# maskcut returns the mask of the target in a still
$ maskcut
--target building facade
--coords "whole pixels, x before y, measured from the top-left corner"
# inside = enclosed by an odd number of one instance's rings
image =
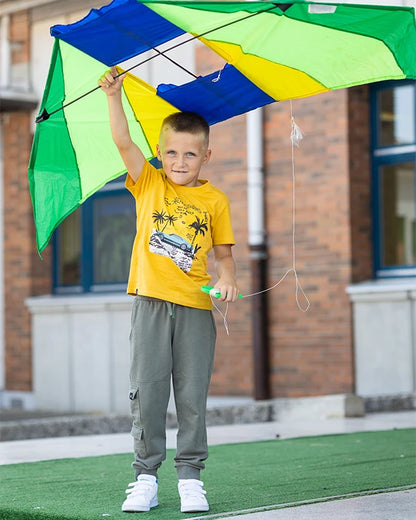
[[[392,399],[404,406],[414,406],[416,390],[416,86],[414,80],[361,86],[270,106],[212,127],[212,159],[203,174],[230,197],[236,242],[234,249],[242,295],[266,291],[230,305],[226,318],[229,329],[228,336],[222,315],[216,311],[218,338],[211,394],[280,399],[356,394],[377,408],[377,403]],[[27,173],[36,114],[46,79],[52,43],[48,32],[51,25],[76,21],[97,5],[97,1],[0,0],[0,170],[2,181],[0,191],[0,287],[0,404],[4,407],[36,408],[57,411],[95,411],[118,412],[126,410],[129,349],[128,343],[131,300],[125,293],[130,246],[134,230],[134,204],[120,179],[109,184],[63,222],[41,259],[37,252]],[[204,46],[197,44],[180,57],[204,75],[217,61]],[[293,117],[305,135],[297,148],[290,139]],[[158,84],[159,68],[151,65],[141,73],[151,83]]]

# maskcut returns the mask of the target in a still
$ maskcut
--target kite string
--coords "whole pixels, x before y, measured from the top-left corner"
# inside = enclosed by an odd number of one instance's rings
[[[228,310],[229,306],[228,301],[226,304],[224,314],[221,310],[216,304],[214,301],[212,296],[210,295],[213,306],[217,311],[219,313],[223,320],[224,326],[227,336],[231,335],[230,334],[227,318]]]
[[[296,185],[295,162],[295,145],[298,149],[300,142],[303,138],[303,135],[299,127],[296,123],[293,114],[292,100],[290,100],[291,133],[290,137],[291,143],[291,165],[292,187],[292,265],[274,285],[264,290],[242,296],[242,298],[246,298],[267,292],[272,290],[279,286],[290,273],[293,272],[295,277],[296,289],[295,294],[297,307],[303,312],[307,312],[310,307],[310,302],[299,281],[296,266]],[[306,302],[305,307],[300,301],[300,294]]]
[[[295,278],[295,291],[296,303],[299,310],[306,313],[310,307],[310,301],[303,289],[299,280],[296,267],[296,189],[295,156],[295,147],[299,148],[300,142],[303,138],[303,133],[297,124],[293,115],[293,111],[292,100],[290,100],[291,134],[290,133],[291,147],[291,165],[292,187],[292,265],[275,284],[268,288],[261,291],[241,296],[241,298],[247,298],[271,291],[281,284],[292,271]],[[216,305],[211,295],[210,296],[214,307],[222,318],[227,335],[230,335],[227,317],[229,305],[227,302],[224,312]],[[300,296],[302,296],[307,305],[301,305]]]

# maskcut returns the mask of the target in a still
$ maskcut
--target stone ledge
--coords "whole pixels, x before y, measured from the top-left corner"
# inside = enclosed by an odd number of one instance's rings
[[[370,413],[394,411],[416,410],[416,394],[398,394],[396,395],[386,395],[378,396],[364,397],[365,412]]]
[[[332,418],[347,417],[361,417],[365,415],[364,403],[361,397],[351,394],[335,394],[333,395],[311,397],[289,398],[278,398],[273,400],[273,416],[275,421],[312,420],[324,420]]]
[[[55,437],[123,433],[128,433],[131,429],[131,419],[129,415],[110,414],[106,415],[90,414],[76,415],[56,417],[44,417],[0,422],[0,440],[5,441]],[[266,401],[258,403],[251,403],[247,405],[227,406],[218,406],[207,409],[206,421],[208,426],[234,424],[242,424],[272,421],[272,404]],[[168,412],[167,419],[167,428],[173,428],[177,427],[176,414]]]
[[[312,418],[316,420],[332,417],[350,417],[364,414],[363,400],[359,396],[345,395],[279,399],[263,401],[254,401],[250,399],[234,398],[235,404],[232,404],[233,398],[209,398],[206,420],[208,426],[238,424],[258,423],[283,420],[303,420]],[[131,431],[131,417],[127,414],[110,414],[102,415],[96,414],[68,415],[57,417],[33,417],[32,411],[32,418],[26,420],[23,416],[18,420],[0,422],[0,440],[4,441],[56,437],[119,433],[126,433]],[[167,419],[167,428],[176,428],[176,413],[168,412]]]
[[[361,417],[367,413],[410,410],[416,410],[416,394],[404,394],[391,396],[361,397],[349,394],[296,398],[281,398],[263,401],[254,401],[250,399],[235,399],[236,404],[231,404],[232,398],[214,398],[208,405],[206,420],[208,426],[259,423],[274,421],[322,420],[339,417]],[[42,438],[120,433],[128,433],[131,429],[131,417],[127,414],[91,414],[55,416],[44,416],[34,417],[37,412],[31,412],[31,418],[25,419],[23,415],[18,419],[0,422],[0,441],[7,441]],[[168,412],[167,419],[167,428],[176,428],[176,413]]]
[[[127,415],[107,415],[103,416],[102,415],[76,415],[56,417],[46,417],[0,422],[0,441],[6,441],[23,440],[28,439],[58,437],[100,434],[120,433],[130,431],[131,427],[131,418]]]

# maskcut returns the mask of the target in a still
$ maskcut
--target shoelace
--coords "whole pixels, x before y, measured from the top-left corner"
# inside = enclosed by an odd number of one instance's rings
[[[181,496],[186,499],[193,498],[201,499],[207,492],[203,488],[203,482],[191,479],[189,481],[181,482],[179,486]]]
[[[142,479],[144,480],[139,480],[135,482],[131,483],[128,484],[128,487],[125,492],[129,496],[134,496],[138,495],[145,496],[151,494],[153,489],[153,485],[155,485],[150,481],[146,480]]]

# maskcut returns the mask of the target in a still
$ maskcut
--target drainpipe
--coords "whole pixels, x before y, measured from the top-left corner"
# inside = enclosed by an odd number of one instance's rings
[[[3,161],[4,153],[4,147],[3,142],[4,138],[2,114],[0,112],[0,209],[1,207],[0,216],[0,408],[2,404],[2,393],[5,388],[6,369],[5,368],[5,331],[4,316],[5,310],[4,287],[4,217],[3,213],[4,203],[3,199],[4,191],[3,171],[4,171]],[[9,36],[9,16],[0,16],[0,104],[1,102],[1,91],[9,87],[10,79],[10,59]]]
[[[263,149],[263,110],[259,108],[247,114],[247,170],[248,212],[248,235],[252,284],[251,293],[258,293],[266,289],[267,279],[267,250],[265,220],[265,213]],[[270,373],[269,356],[267,292],[251,296],[252,311],[254,382],[254,400],[264,400],[270,398],[270,386],[269,377]]]
[[[9,16],[5,15],[0,17],[0,90],[10,87],[10,58],[9,29]]]

